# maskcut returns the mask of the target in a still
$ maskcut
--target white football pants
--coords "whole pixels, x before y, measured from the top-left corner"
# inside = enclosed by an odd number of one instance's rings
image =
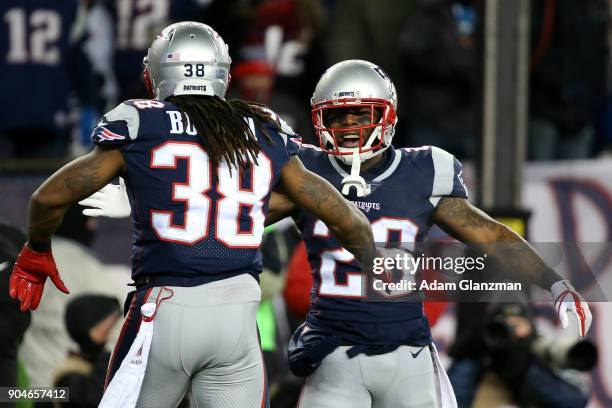
[[[166,297],[169,288],[174,292],[173,296],[159,305],[154,321],[154,332],[146,372],[136,407],[173,407],[178,406],[190,384],[194,400],[198,408],[259,408],[267,405],[267,394],[264,365],[259,345],[256,323],[256,315],[261,295],[259,286],[253,277],[246,274],[194,287],[168,287],[159,298]],[[155,286],[146,301],[155,303],[160,288]]]
[[[438,371],[433,350],[428,347],[401,346],[392,352],[371,356],[360,354],[349,360],[346,352],[350,346],[341,346],[325,358],[319,368],[310,376],[306,378],[298,408],[425,408],[440,407],[447,396],[442,397],[439,383],[440,379]]]

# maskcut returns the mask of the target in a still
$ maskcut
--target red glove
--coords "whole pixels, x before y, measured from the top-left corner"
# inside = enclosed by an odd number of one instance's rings
[[[9,290],[11,298],[18,298],[21,304],[20,309],[23,313],[28,310],[34,310],[38,307],[43,293],[44,287],[47,277],[50,277],[55,286],[61,291],[68,295],[69,291],[61,279],[50,249],[44,253],[34,251],[25,244],[18,257],[9,281]]]

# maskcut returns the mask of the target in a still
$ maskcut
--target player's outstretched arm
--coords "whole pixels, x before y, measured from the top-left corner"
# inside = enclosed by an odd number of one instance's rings
[[[97,191],[124,169],[125,164],[119,151],[95,148],[92,152],[69,163],[46,180],[33,194],[30,200],[28,216],[28,242],[22,249],[18,257],[9,281],[10,296],[20,301],[20,309],[23,311],[36,309],[41,300],[46,280],[50,278],[54,285],[64,293],[70,293],[60,277],[50,247],[51,236],[57,228],[69,206]]]
[[[343,247],[348,250],[363,263],[362,255],[367,254],[374,254],[375,247],[370,223],[360,210],[342,197],[340,193],[327,181],[306,169],[298,158],[293,156],[281,171],[281,185],[288,198],[296,204],[305,208],[325,223]]]
[[[72,205],[98,191],[124,170],[125,162],[120,152],[114,149],[110,150],[96,147],[93,151],[72,161],[60,169],[46,180],[32,195],[29,206],[28,219],[28,242],[30,247],[35,250],[45,250],[49,248],[50,238],[59,225],[66,210]]]
[[[547,265],[533,247],[519,235],[506,226],[496,221],[479,209],[473,206],[465,198],[451,197],[444,197],[439,202],[433,214],[433,221],[451,236],[467,244],[477,245],[489,255],[493,256],[511,273],[515,274],[513,278],[532,282],[551,292],[563,327],[567,327],[567,311],[573,312],[578,317],[580,334],[584,336],[588,330],[592,318],[587,304],[571,285]]]
[[[546,289],[550,289],[553,283],[563,279],[548,267],[530,244],[509,228],[493,219],[485,213],[472,205],[465,198],[451,197],[444,197],[439,202],[433,214],[432,220],[450,235],[464,243],[477,245],[490,255],[504,258],[499,260],[505,265],[512,265],[511,269],[517,274],[517,278],[535,283]],[[513,245],[493,245],[497,243],[511,244]]]

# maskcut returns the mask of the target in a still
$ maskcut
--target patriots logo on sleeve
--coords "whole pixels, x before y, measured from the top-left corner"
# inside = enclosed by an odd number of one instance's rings
[[[93,131],[90,139],[96,144],[103,145],[119,146],[131,142],[131,140],[128,136],[129,132],[125,121],[113,121],[111,122],[101,121]]]
[[[125,136],[123,136],[119,134],[113,132],[104,127],[99,127],[100,131],[98,137],[99,135],[100,140],[118,140],[125,139]]]

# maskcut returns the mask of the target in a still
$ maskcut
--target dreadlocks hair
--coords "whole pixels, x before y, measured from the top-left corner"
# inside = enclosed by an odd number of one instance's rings
[[[257,164],[257,156],[261,149],[259,143],[246,118],[252,118],[256,126],[263,134],[267,142],[273,144],[273,140],[263,123],[271,123],[276,131],[280,131],[279,125],[272,119],[271,115],[263,110],[263,105],[239,100],[225,100],[217,96],[191,95],[175,95],[166,99],[179,107],[183,114],[186,114],[197,130],[202,145],[215,165],[224,160],[228,163],[231,173],[231,168],[245,167],[249,163]]]

